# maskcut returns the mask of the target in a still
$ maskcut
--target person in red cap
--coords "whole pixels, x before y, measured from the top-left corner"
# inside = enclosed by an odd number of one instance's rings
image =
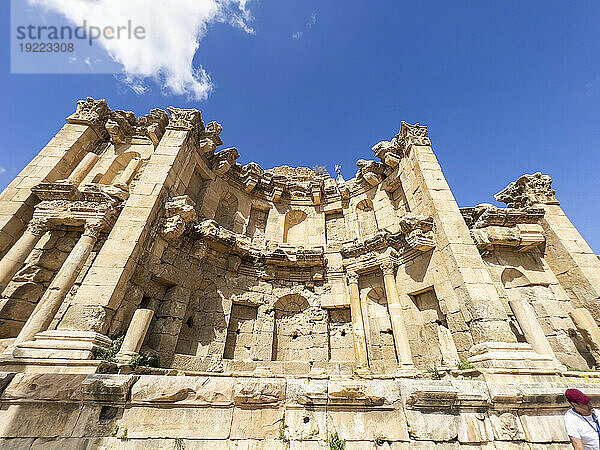
[[[576,389],[567,389],[565,395],[572,408],[566,412],[564,418],[565,428],[568,435],[575,450],[600,450],[600,425],[591,404],[591,398]]]

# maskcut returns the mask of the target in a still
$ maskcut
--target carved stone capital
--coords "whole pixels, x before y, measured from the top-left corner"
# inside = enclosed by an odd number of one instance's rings
[[[45,218],[34,218],[30,220],[27,226],[26,233],[32,234],[36,236],[42,236],[48,231],[49,227],[48,220]]]
[[[409,151],[412,145],[423,146],[430,146],[431,143],[428,137],[428,130],[426,126],[422,126],[418,123],[412,125],[402,121],[401,126],[400,133],[392,140],[392,144],[398,148],[402,154],[406,155]]]
[[[384,276],[386,275],[390,275],[394,276],[395,274],[395,268],[396,266],[394,262],[390,259],[386,259],[382,261],[380,266]]]
[[[535,204],[560,204],[555,197],[556,192],[551,187],[552,181],[551,177],[538,172],[531,175],[527,174],[523,175],[516,181],[511,183],[503,190],[495,195],[496,200],[506,204],[510,208],[522,208],[529,207]]]
[[[78,101],[76,112],[69,116],[66,120],[68,123],[77,124],[83,124],[91,127],[102,140],[108,138],[108,133],[105,128],[105,125],[109,117],[110,109],[104,99],[96,100],[89,97],[87,99]]]
[[[359,280],[359,276],[357,272],[355,271],[348,271],[347,274],[348,283],[351,284],[358,284]]]
[[[84,228],[83,236],[93,237],[91,238],[97,239],[104,230],[105,228],[105,223],[102,221],[89,221],[85,223]]]
[[[184,109],[172,107],[169,107],[168,110],[170,114],[169,121],[167,129],[174,130],[191,131],[195,133],[199,133],[204,130],[204,124],[201,119],[201,112],[195,109]]]

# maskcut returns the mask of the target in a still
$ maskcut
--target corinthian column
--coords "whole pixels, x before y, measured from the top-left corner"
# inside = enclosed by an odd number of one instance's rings
[[[403,311],[396,285],[394,274],[394,265],[392,261],[384,261],[381,267],[383,273],[384,283],[388,306],[392,327],[394,340],[399,364],[403,366],[413,366],[411,349],[410,349],[407,331],[403,318]]]
[[[32,219],[29,223],[26,230],[16,243],[11,248],[0,262],[0,292],[3,290],[20,268],[21,268],[35,246],[47,230],[46,222],[41,219]]]
[[[91,252],[104,225],[104,223],[92,222],[86,224],[83,233],[39,302],[12,345],[13,347],[20,343],[32,340],[36,334],[46,330],[52,321],[59,309],[66,295],[71,288],[79,273]]]
[[[350,303],[352,323],[353,338],[356,362],[359,368],[368,368],[368,363],[367,350],[362,310],[360,300],[359,288],[358,284],[359,278],[357,272],[348,272],[348,279],[350,291]]]

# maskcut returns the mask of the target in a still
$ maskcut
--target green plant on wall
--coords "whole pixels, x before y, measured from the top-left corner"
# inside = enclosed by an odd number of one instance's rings
[[[111,362],[116,362],[116,356],[120,349],[124,339],[124,334],[120,334],[112,336],[112,343],[110,347],[97,351],[95,355],[96,359]]]
[[[346,446],[346,441],[340,438],[337,431],[336,431],[328,437],[327,442],[328,445],[330,450],[345,450]]]
[[[160,358],[156,355],[150,355],[145,353],[141,353],[136,355],[130,360],[129,365],[132,369],[140,366],[157,368],[160,367]]]
[[[437,367],[435,366],[434,366],[426,369],[427,373],[429,373],[432,379],[435,380],[440,380],[442,377]]]
[[[280,422],[279,427],[279,440],[283,442],[286,446],[289,446],[290,442],[289,438],[287,436],[286,429],[288,428],[286,424],[284,419],[283,418]]]

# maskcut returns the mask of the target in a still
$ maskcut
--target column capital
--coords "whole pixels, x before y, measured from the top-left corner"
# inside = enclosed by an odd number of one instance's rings
[[[347,272],[347,277],[349,284],[358,284],[359,280],[359,276],[357,272],[352,270]]]
[[[32,218],[28,224],[26,230],[27,233],[32,234],[36,236],[41,236],[45,234],[49,229],[48,220],[45,218]]]
[[[400,131],[391,142],[393,146],[400,149],[400,151],[403,155],[407,155],[412,145],[423,146],[431,146],[430,140],[428,137],[428,128],[417,123],[412,125],[402,121]]]
[[[82,235],[83,236],[93,237],[91,238],[97,239],[102,232],[104,231],[105,227],[105,223],[102,221],[87,221],[84,226],[84,231]]]
[[[77,124],[82,124],[90,126],[100,138],[104,139],[108,138],[108,133],[105,127],[105,125],[109,117],[110,109],[104,99],[98,100],[88,97],[87,99],[78,101],[76,112],[70,115],[66,120],[68,123]]]
[[[199,132],[204,130],[204,124],[201,119],[201,111],[194,109],[185,109],[173,107],[167,107],[170,115],[167,129]]]
[[[384,276],[386,275],[390,275],[394,276],[395,274],[395,270],[396,264],[390,259],[392,258],[387,258],[382,261],[380,266]]]

